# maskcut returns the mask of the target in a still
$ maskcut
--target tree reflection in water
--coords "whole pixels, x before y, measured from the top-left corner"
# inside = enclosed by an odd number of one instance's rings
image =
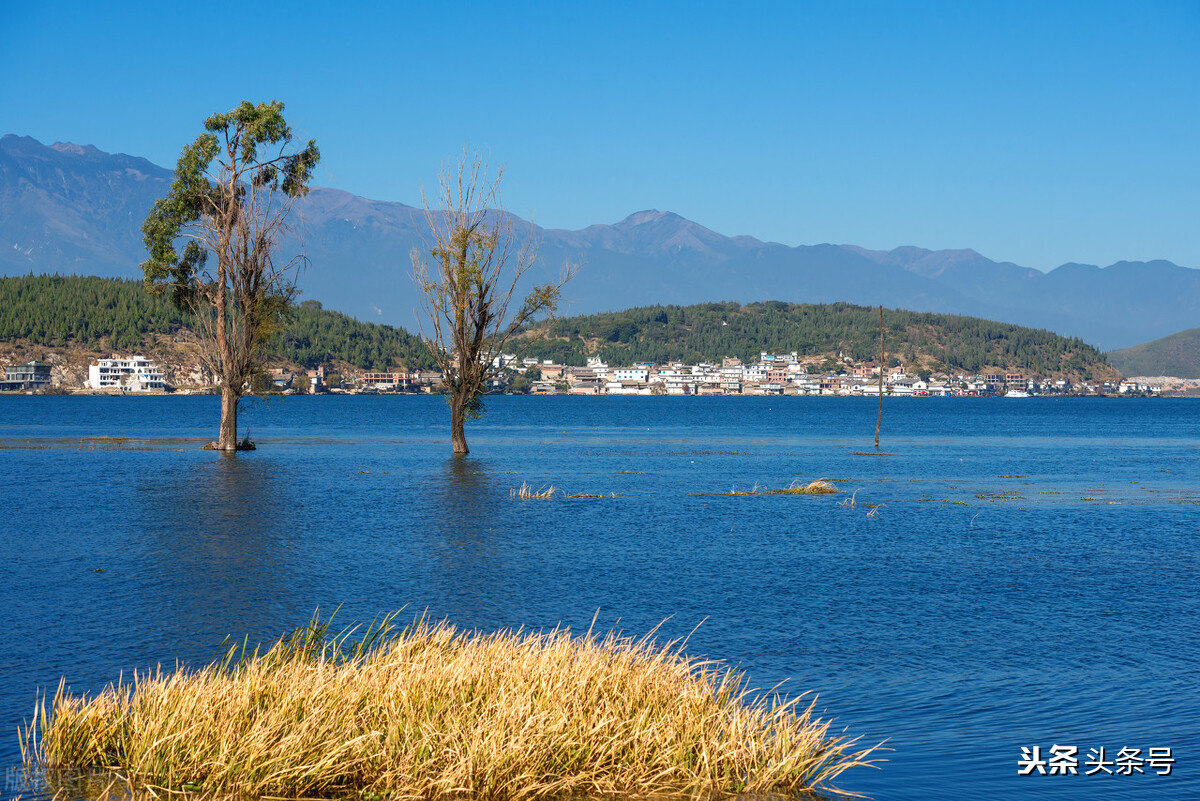
[[[312,608],[299,609],[294,599],[292,569],[293,533],[286,502],[287,467],[258,455],[220,454],[160,483],[143,485],[139,493],[146,501],[146,569],[156,574],[143,590],[158,597],[145,599],[155,608],[158,622],[168,627],[164,641],[176,643],[190,658],[205,660],[213,656],[213,648],[227,632],[269,639],[279,635],[280,620],[290,623],[312,613]]]
[[[432,579],[444,596],[444,614],[460,625],[494,627],[498,625],[520,624],[520,592],[508,561],[512,537],[511,518],[505,507],[508,489],[483,459],[455,457],[447,460],[431,499],[434,505],[427,519],[433,520],[437,535],[429,540],[437,552]]]

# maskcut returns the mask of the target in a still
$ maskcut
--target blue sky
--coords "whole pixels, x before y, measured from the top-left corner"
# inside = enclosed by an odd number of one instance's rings
[[[282,3],[36,4],[0,1],[0,131],[132,153],[170,167],[207,115],[243,100],[283,99],[297,135],[316,138],[323,154],[319,183],[373,198],[417,204],[441,166],[466,144],[505,168],[505,207],[546,227],[571,228],[614,222],[641,208],[672,210],[726,235],[746,234],[791,245],[835,242],[882,249],[911,244],[935,249],[971,247],[990,257],[1047,270],[1067,261],[1094,263],[1161,258],[1200,268],[1200,2],[1057,3],[567,3],[339,4]]]

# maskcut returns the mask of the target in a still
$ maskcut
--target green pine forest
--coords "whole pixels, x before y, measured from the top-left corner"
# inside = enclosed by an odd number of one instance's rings
[[[733,303],[642,307],[616,312],[559,319],[525,331],[517,342],[524,355],[582,366],[588,356],[598,356],[613,364],[717,361],[728,356],[753,362],[762,351],[818,356],[846,356],[860,361],[878,358],[878,309],[841,303],[812,305],[772,301],[745,305]],[[188,325],[187,315],[175,308],[167,297],[150,294],[141,281],[71,276],[0,277],[0,341],[26,340],[35,345],[119,352],[152,352],[159,335],[173,335]],[[885,340],[889,361],[947,372],[977,373],[989,368],[1049,375],[1064,374],[1089,379],[1114,373],[1102,353],[1076,338],[972,317],[884,310]],[[317,301],[305,301],[294,308],[284,331],[273,345],[280,360],[308,368],[338,362],[369,370],[432,368],[431,358],[419,339],[401,328],[360,321],[321,307]]]
[[[152,295],[141,281],[71,276],[27,276],[0,278],[0,341],[27,340],[36,345],[51,347],[76,346],[93,350],[120,352],[153,352],[154,335],[172,335],[188,325],[187,315],[175,307],[167,296]],[[318,301],[304,301],[295,307],[272,349],[285,361],[311,369],[322,363],[343,362],[361,369],[383,370],[402,365],[409,369],[429,369],[433,363],[421,340],[400,328],[358,321],[338,312],[322,309]]]
[[[879,353],[879,309],[842,303],[824,304],[799,304],[772,301],[742,305],[730,302],[693,305],[640,307],[624,311],[560,319],[529,333],[528,355],[570,364],[584,364],[587,356],[597,356],[612,364],[718,361],[725,356],[756,362],[761,351],[807,355],[842,355],[858,361],[876,360]],[[988,368],[1045,375],[1068,374],[1087,379],[1112,373],[1103,353],[1076,338],[1067,338],[1045,331],[970,317],[884,309],[885,344],[889,362],[927,366],[937,372],[977,373]]]

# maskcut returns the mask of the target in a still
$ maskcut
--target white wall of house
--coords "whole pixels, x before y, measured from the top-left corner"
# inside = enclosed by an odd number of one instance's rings
[[[118,389],[124,392],[163,390],[165,386],[160,368],[151,361],[138,354],[127,359],[116,357],[98,360],[89,366],[89,378],[87,384],[92,389]]]

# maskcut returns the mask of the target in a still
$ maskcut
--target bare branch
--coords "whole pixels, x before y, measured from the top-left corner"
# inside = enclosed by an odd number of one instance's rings
[[[536,263],[537,243],[532,226],[528,237],[520,243],[500,202],[499,185],[502,170],[491,180],[481,156],[464,152],[454,172],[444,168],[439,178],[440,210],[434,211],[422,195],[428,237],[421,250],[412,252],[413,279],[421,290],[424,314],[419,326],[422,338],[441,370],[450,395],[452,438],[456,455],[468,453],[462,425],[467,414],[478,413],[486,385],[499,371],[495,361],[516,330],[543,314],[553,314],[562,285],[575,274],[570,268],[557,283],[534,287],[516,312],[510,315],[510,306],[520,281]]]

